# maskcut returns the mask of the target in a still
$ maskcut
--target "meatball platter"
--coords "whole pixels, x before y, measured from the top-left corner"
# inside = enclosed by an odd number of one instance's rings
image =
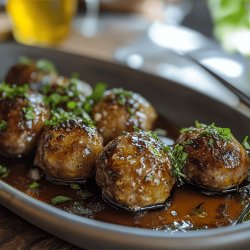
[[[80,71],[78,63],[67,70],[63,69],[57,61],[59,52],[36,49],[33,54],[27,53],[30,57],[20,57],[28,48],[22,47],[21,51],[17,50],[15,59],[1,74],[3,80],[0,85],[0,171],[1,203],[38,226],[60,237],[66,236],[67,240],[80,246],[98,248],[104,242],[111,247],[152,248],[161,250],[166,242],[172,245],[168,249],[190,249],[183,243],[190,240],[192,249],[199,249],[208,235],[214,237],[214,244],[221,249],[226,245],[219,242],[219,236],[227,238],[227,230],[238,230],[239,236],[248,232],[249,186],[249,150],[247,122],[248,118],[237,111],[218,102],[213,106],[215,101],[195,93],[200,104],[198,109],[192,97],[193,91],[184,88],[186,94],[180,95],[193,109],[182,104],[176,106],[176,111],[171,110],[178,101],[171,97],[175,87],[161,79],[112,64],[104,66],[97,61],[75,56],[89,71],[90,78]],[[102,72],[103,67],[119,69],[121,77],[129,73],[131,80],[129,84],[116,83],[113,78]],[[134,86],[135,82],[143,79],[146,83],[145,88],[153,92],[144,91],[140,86]],[[126,234],[133,240],[127,243],[123,238]],[[239,124],[236,125],[231,115],[238,119]],[[199,108],[207,112],[205,118]],[[183,109],[184,113],[180,113],[181,117],[176,112]],[[188,108],[190,118],[184,111]],[[112,234],[117,236],[117,240],[113,240]],[[27,214],[28,206],[32,214]],[[153,79],[155,84],[149,85]],[[191,239],[198,239],[195,243]]]

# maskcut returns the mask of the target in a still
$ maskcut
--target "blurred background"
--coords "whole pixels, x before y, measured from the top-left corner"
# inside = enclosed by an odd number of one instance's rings
[[[120,63],[133,68],[161,76],[173,80],[211,96],[232,106],[240,106],[238,98],[193,62],[189,60],[190,56],[208,66],[246,94],[250,95],[250,0],[116,0],[0,0],[0,42],[16,42],[34,46],[50,47],[51,48]]]

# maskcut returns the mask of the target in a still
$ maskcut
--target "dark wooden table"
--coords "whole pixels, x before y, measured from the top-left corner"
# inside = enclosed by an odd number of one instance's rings
[[[59,239],[41,230],[29,223],[25,221],[7,209],[0,205],[0,249],[7,250],[13,250],[11,249],[20,250],[24,250],[28,249],[37,250],[53,249],[68,250],[76,250],[80,248],[74,246]]]

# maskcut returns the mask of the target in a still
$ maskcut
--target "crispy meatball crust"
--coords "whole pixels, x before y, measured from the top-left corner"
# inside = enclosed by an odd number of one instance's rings
[[[188,182],[213,190],[225,190],[239,185],[246,179],[248,174],[249,160],[247,153],[241,144],[232,136],[232,140],[226,141],[221,139],[216,136],[208,135],[204,134],[204,128],[197,128],[185,133],[181,134],[176,143],[181,144],[184,148],[184,150],[188,155],[186,163],[183,168],[183,172]]]
[[[41,96],[37,94],[32,94],[27,98],[21,98],[9,99],[9,98],[0,100],[0,120],[6,122],[6,129],[0,131],[0,153],[7,156],[14,157],[20,157],[26,155],[35,150],[36,144],[43,128],[44,122],[48,119],[49,115],[49,111],[41,102]],[[31,108],[34,115],[34,119],[26,119],[24,109],[26,108]]]
[[[105,144],[107,143],[116,137],[122,134],[123,131],[132,132],[134,126],[144,130],[151,130],[155,121],[157,117],[157,113],[150,103],[144,98],[140,95],[129,91],[113,89],[105,92],[104,98],[98,103],[94,107],[92,113],[92,118],[96,123],[98,130],[102,135],[104,139]],[[124,95],[123,91],[126,93]]]
[[[35,63],[29,64],[18,64],[13,66],[8,72],[5,78],[5,82],[12,85],[20,85],[29,84],[29,87],[33,90],[40,91],[42,92],[43,87],[48,84],[52,87],[49,93],[42,93],[45,94],[51,94],[57,92],[64,95],[68,95],[72,94],[69,89],[71,83],[71,79],[63,76],[58,76],[56,72],[53,71],[49,72],[41,70],[36,67]],[[89,95],[92,93],[92,89],[90,85],[78,79],[73,79],[76,83],[76,87],[79,94],[78,99],[80,99]],[[61,93],[63,87],[65,90]]]
[[[46,82],[52,83],[56,81],[58,75],[54,72],[45,72],[41,70],[37,69],[37,67],[33,64],[17,64],[13,66],[12,66],[8,72],[7,73],[5,78],[5,82],[9,84],[21,85],[28,84],[33,88],[31,89],[38,89],[42,86],[39,84]]]
[[[48,176],[58,180],[68,182],[85,180],[93,176],[95,169],[95,161],[99,152],[103,149],[103,142],[102,138],[97,132],[96,128],[90,127],[86,125],[80,120],[70,120],[53,127],[52,126],[45,129],[39,141],[34,164],[40,167]]]
[[[125,132],[120,136],[116,138],[107,145],[97,159],[96,182],[102,189],[103,196],[115,203],[132,210],[138,210],[145,207],[164,203],[170,195],[171,190],[174,184],[175,180],[172,174],[171,165],[169,157],[164,149],[162,142],[153,138],[143,131],[130,133]]]

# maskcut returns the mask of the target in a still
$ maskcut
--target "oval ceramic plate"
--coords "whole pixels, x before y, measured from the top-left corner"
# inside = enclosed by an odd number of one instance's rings
[[[190,126],[196,119],[205,123],[214,122],[220,126],[230,127],[237,138],[241,140],[245,135],[250,134],[250,119],[237,111],[223,104],[197,92],[171,81],[123,67],[119,65],[84,57],[46,49],[35,48],[12,44],[0,44],[0,78],[3,78],[8,68],[15,63],[20,56],[24,55],[33,58],[46,58],[52,60],[62,74],[69,75],[73,72],[79,72],[80,78],[92,84],[99,82],[107,82],[110,87],[121,87],[141,93],[155,106],[159,113],[181,127]],[[37,226],[61,238],[81,247],[92,249],[186,249],[249,249],[250,245],[250,223],[247,222],[236,226],[205,230],[182,232],[172,234],[162,231],[156,231],[115,225],[73,215],[32,198],[5,183],[0,180],[0,202],[5,206],[20,216]]]

